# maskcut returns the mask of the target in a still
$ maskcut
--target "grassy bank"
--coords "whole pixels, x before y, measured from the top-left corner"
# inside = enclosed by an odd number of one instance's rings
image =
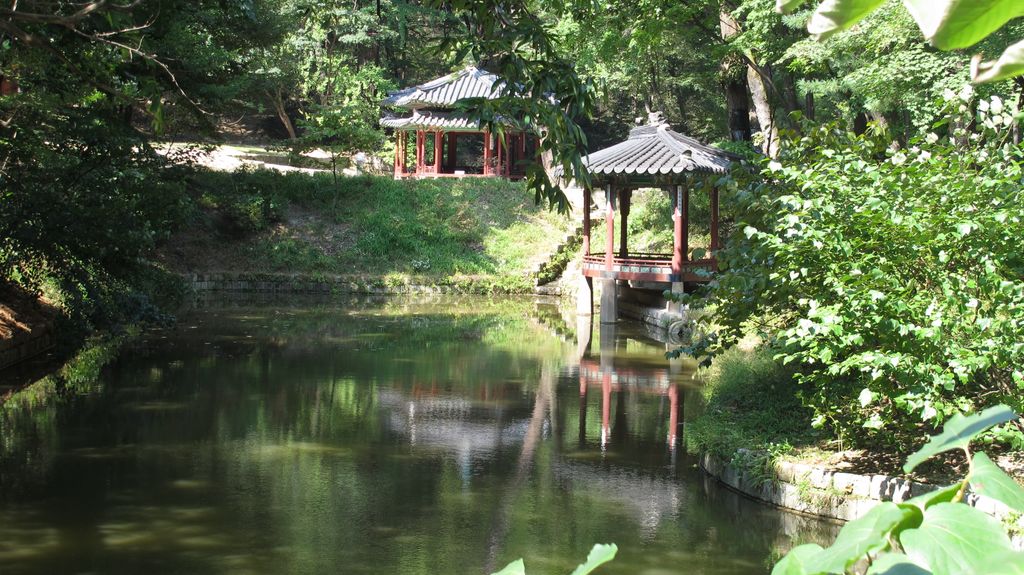
[[[778,454],[790,452],[795,446],[807,446],[819,439],[812,426],[812,411],[801,404],[792,371],[773,360],[771,352],[763,350],[746,350],[736,346],[717,357],[711,367],[701,371],[699,376],[705,383],[703,390],[705,405],[703,413],[686,426],[686,442],[688,451],[695,453],[710,453],[728,460],[741,448],[770,452]]]
[[[266,170],[231,172],[196,171],[189,180],[196,204],[188,221],[159,248],[157,259],[170,269],[182,272],[283,272],[305,274],[373,275],[404,274],[441,278],[456,276],[484,276],[509,287],[527,284],[527,272],[549,254],[570,229],[570,220],[534,203],[522,184],[492,179],[394,181],[386,177],[363,176],[340,179],[336,185],[330,174],[280,173]]]

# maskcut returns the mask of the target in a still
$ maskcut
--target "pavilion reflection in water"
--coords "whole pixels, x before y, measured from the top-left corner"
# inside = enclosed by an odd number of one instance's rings
[[[601,411],[600,444],[603,450],[611,442],[613,433],[612,409],[613,393],[617,396],[616,418],[624,417],[624,400],[627,394],[635,393],[650,396],[662,396],[668,400],[666,444],[673,455],[679,443],[679,431],[682,424],[682,404],[679,387],[683,369],[682,360],[662,360],[654,363],[630,355],[626,349],[630,338],[613,325],[604,325],[601,330],[598,351],[594,352],[592,343],[583,330],[584,326],[590,327],[589,318],[582,318],[580,323],[579,398],[579,435],[581,444],[586,442],[586,417],[590,389],[599,389],[601,396]],[[650,345],[658,343],[641,336],[640,345]]]

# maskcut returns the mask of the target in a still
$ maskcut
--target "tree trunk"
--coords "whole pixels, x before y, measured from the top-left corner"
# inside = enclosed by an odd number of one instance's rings
[[[766,70],[757,70],[754,54],[746,54],[747,63],[746,78],[746,83],[764,141],[764,152],[770,157],[777,157],[779,149],[779,142],[778,133],[768,95],[769,87],[762,73],[768,74]],[[720,29],[722,38],[728,41],[740,33],[740,25],[730,13],[728,7],[723,3],[720,12]]]
[[[268,91],[267,95],[271,100],[278,117],[286,131],[288,135],[289,139],[293,140],[297,139],[297,134],[293,124],[285,108],[282,92],[279,87],[272,93]]]
[[[763,149],[765,154],[772,158],[777,157],[779,152],[779,138],[777,128],[768,96],[768,91],[763,77],[752,67],[748,65],[747,74],[747,83],[764,142]]]
[[[734,141],[749,141],[751,137],[751,128],[750,124],[746,77],[738,68],[740,64],[734,57],[728,57],[721,65],[727,108],[730,138]],[[720,14],[720,27],[722,39],[728,40],[735,36],[739,31],[737,24],[730,14],[723,10]]]

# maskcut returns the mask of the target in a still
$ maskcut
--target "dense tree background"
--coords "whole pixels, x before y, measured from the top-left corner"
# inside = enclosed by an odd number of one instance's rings
[[[147,256],[196,211],[195,174],[181,160],[156,154],[155,145],[167,140],[215,141],[224,137],[269,138],[294,147],[325,146],[337,153],[389,153],[389,138],[378,128],[379,102],[388,90],[413,85],[469,64],[480,65],[508,79],[502,99],[472,103],[482,123],[507,114],[544,131],[543,151],[585,183],[580,155],[624,137],[636,118],[661,110],[675,127],[700,139],[784,159],[794,171],[787,182],[774,173],[740,186],[731,216],[763,231],[788,231],[784,201],[759,195],[768,181],[777,196],[791,186],[817,198],[863,193],[862,179],[840,189],[816,173],[844,169],[833,160],[845,148],[828,139],[864,143],[862,165],[904,157],[928,138],[943,138],[933,160],[888,170],[885,185],[904,194],[907,186],[946,186],[951,199],[942,203],[970,213],[982,202],[944,175],[941,156],[969,145],[978,162],[992,162],[992,175],[964,164],[961,174],[984,179],[1017,172],[1020,132],[1015,115],[1024,95],[1021,78],[985,84],[961,98],[975,52],[991,60],[1024,34],[1024,25],[1014,20],[968,50],[941,51],[928,43],[900,1],[888,0],[849,30],[818,41],[805,32],[814,6],[780,16],[774,0],[605,0],[597,3],[583,0],[358,0],[344,3],[301,0],[111,1],[24,0],[0,9],[0,279],[36,289],[48,285],[85,324],[112,322],[126,309],[145,309],[167,284]],[[905,405],[877,406],[878,413],[902,413],[908,427],[964,408],[959,396],[935,393],[924,408],[917,395]],[[778,309],[736,306],[731,326],[776,311],[780,335],[800,320],[788,293],[779,292]],[[1013,395],[1013,355],[994,367],[978,368],[964,383]],[[731,283],[725,300],[769,302],[771,270],[754,267],[751,283]],[[564,207],[564,197],[539,169],[528,176],[537,197]],[[835,409],[845,408],[854,393],[884,390],[850,376]],[[914,195],[907,196],[910,214],[939,208]],[[798,346],[787,353],[810,362],[827,361]],[[934,362],[937,383],[953,377],[941,359]],[[989,254],[1008,270],[1018,265],[1002,252]],[[790,262],[798,276],[810,260],[803,256]],[[851,429],[864,421],[833,419],[833,425]],[[831,397],[816,400],[823,413],[832,410]],[[780,246],[792,248],[794,241],[783,234]],[[783,248],[756,246],[778,256]],[[833,238],[840,223],[821,232]],[[996,102],[1006,113],[987,113]]]

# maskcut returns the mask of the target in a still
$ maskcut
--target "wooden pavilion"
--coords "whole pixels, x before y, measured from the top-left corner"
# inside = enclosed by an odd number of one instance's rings
[[[731,154],[712,148],[673,130],[663,121],[660,113],[650,114],[649,124],[632,129],[627,140],[589,155],[584,161],[592,180],[592,188],[584,189],[584,250],[583,275],[586,281],[581,307],[593,309],[593,278],[602,280],[601,323],[611,323],[617,321],[619,286],[645,288],[661,293],[665,288],[677,292],[684,291],[686,282],[708,282],[717,268],[715,253],[720,247],[718,189],[711,187],[710,192],[710,249],[707,255],[698,259],[692,257],[688,238],[690,191],[697,178],[725,174],[735,158]],[[628,221],[632,191],[641,188],[662,188],[672,197],[674,230],[673,253],[659,254],[630,252],[628,246]],[[604,189],[607,235],[603,253],[591,250],[591,220],[592,190]],[[615,244],[616,217],[618,213],[620,227],[618,251]]]
[[[380,122],[383,127],[395,129],[396,138],[395,178],[418,177],[503,177],[513,179],[525,176],[527,165],[538,161],[538,139],[536,134],[518,128],[513,121],[503,122],[503,137],[480,128],[479,124],[457,110],[458,102],[468,98],[496,98],[501,96],[501,80],[495,75],[475,67],[468,67],[462,70],[426,83],[390,94],[383,104],[408,112],[406,116],[386,115]]]

